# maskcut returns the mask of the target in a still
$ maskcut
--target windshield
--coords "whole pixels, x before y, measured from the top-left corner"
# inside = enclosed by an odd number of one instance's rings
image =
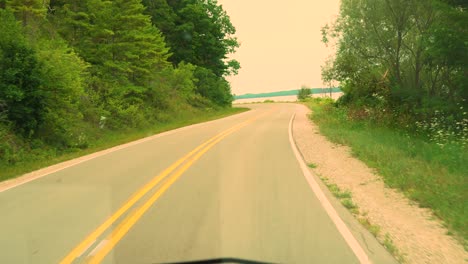
[[[457,263],[466,258],[466,202],[468,151],[467,37],[468,19],[464,0],[365,0],[293,1],[177,0],[0,0],[0,263]]]

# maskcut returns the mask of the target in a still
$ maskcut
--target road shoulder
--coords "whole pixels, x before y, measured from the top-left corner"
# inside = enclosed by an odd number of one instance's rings
[[[316,168],[311,169],[314,175],[327,178],[329,182],[337,185],[340,189],[350,191],[353,201],[358,205],[360,213],[371,223],[380,228],[377,237],[384,244],[389,241],[396,247],[407,263],[460,263],[468,258],[468,254],[458,242],[450,236],[446,235],[447,231],[443,226],[441,222],[434,218],[432,212],[427,209],[420,208],[399,192],[393,189],[386,188],[380,176],[362,162],[352,156],[349,148],[331,143],[324,136],[320,134],[318,128],[308,117],[310,111],[306,106],[298,105],[297,112],[293,127],[294,139],[307,164],[314,164]]]

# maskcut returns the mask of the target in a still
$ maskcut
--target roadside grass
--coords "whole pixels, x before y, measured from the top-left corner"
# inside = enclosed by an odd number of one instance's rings
[[[84,149],[71,149],[61,152],[51,148],[43,147],[39,149],[33,149],[27,152],[21,153],[23,159],[13,164],[7,164],[0,162],[0,182],[17,177],[29,172],[89,154],[133,141],[167,131],[194,124],[214,120],[250,110],[246,108],[232,107],[234,108],[211,109],[206,111],[200,110],[193,112],[180,113],[162,122],[157,123],[153,126],[141,129],[142,128],[129,129],[114,131],[105,130],[98,135],[94,135],[97,139]]]
[[[317,165],[313,163],[309,163],[307,166],[310,168],[315,169],[313,168],[317,168]]]
[[[320,178],[334,196],[340,201],[342,205],[350,211],[354,215],[359,215],[359,209],[357,205],[353,202],[351,192],[347,190],[344,191],[339,188],[339,186],[333,183],[330,183],[329,179],[325,177],[321,176]]]
[[[375,125],[365,121],[348,120],[346,110],[335,107],[328,101],[314,99],[305,103],[312,111],[310,118],[318,125],[321,133],[334,142],[351,147],[353,155],[363,161],[370,167],[375,169],[382,177],[387,186],[401,190],[408,197],[417,202],[419,206],[432,209],[435,215],[444,221],[450,233],[454,235],[467,249],[468,229],[468,188],[467,184],[468,168],[468,150],[461,145],[452,143],[441,147],[435,143],[399,130]]]
[[[370,233],[376,237],[380,234],[381,229],[380,226],[372,224],[368,218],[367,219],[366,215],[362,215],[364,216],[358,217],[358,220],[368,231],[369,229]]]
[[[394,244],[393,241],[388,233],[386,233],[384,237],[383,245],[392,255],[397,256],[399,255],[399,251]],[[400,259],[396,258],[401,262],[403,262],[402,259]]]
[[[331,183],[329,179],[323,176],[319,175],[320,178],[334,196],[340,201],[343,206],[349,210],[356,219],[360,222],[362,226],[366,228],[388,251],[390,253],[401,263],[405,263],[404,255],[398,249],[393,242],[388,233],[382,235],[380,226],[371,223],[366,213],[360,211],[358,206],[354,202],[352,198],[352,193],[349,191],[340,189],[338,185]]]

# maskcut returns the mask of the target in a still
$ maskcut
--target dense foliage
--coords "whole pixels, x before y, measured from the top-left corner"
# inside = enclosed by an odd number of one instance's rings
[[[467,216],[468,208],[466,201],[468,166],[468,153],[459,142],[449,143],[442,148],[435,142],[429,142],[425,139],[407,132],[375,124],[370,119],[354,120],[349,118],[349,112],[353,109],[341,107],[335,107],[331,99],[320,98],[308,99],[306,105],[312,109],[311,119],[319,126],[320,132],[333,142],[348,146],[354,155],[378,172],[387,186],[401,190],[407,197],[418,202],[421,207],[431,208],[435,214],[444,221],[451,234],[455,234],[466,247],[468,243],[468,220]]]
[[[0,163],[15,163],[19,152],[50,147],[59,151],[74,148],[86,148],[92,138],[106,130],[122,130],[143,127],[168,120],[168,116],[178,114],[191,108],[208,109],[230,106],[233,99],[226,76],[237,73],[239,63],[226,59],[239,45],[234,37],[235,29],[226,13],[216,0],[89,0],[77,1],[55,0],[0,0]]]
[[[467,141],[468,121],[466,110],[468,103],[468,70],[467,66],[468,56],[468,19],[466,1],[444,0],[342,0],[340,15],[334,24],[323,27],[324,42],[337,44],[337,54],[323,69],[323,78],[327,81],[335,80],[340,82],[345,94],[338,103],[350,107],[355,118],[371,119],[393,125],[419,130],[433,138],[442,133],[445,141],[452,135]]]

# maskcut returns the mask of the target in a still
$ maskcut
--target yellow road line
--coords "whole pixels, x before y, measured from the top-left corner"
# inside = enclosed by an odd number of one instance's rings
[[[137,222],[144,214],[159,198],[170,186],[174,184],[179,177],[195,162],[210,149],[230,134],[241,128],[239,128],[229,133],[224,135],[213,142],[199,152],[174,173],[160,189],[155,193],[140,207],[132,214],[125,219],[106,239],[107,243],[93,256],[90,256],[88,264],[95,264],[100,263],[115,246],[126,234]]]
[[[174,163],[135,193],[131,198],[110,217],[96,229],[91,233],[67,255],[60,263],[65,264],[71,263],[88,249],[97,239],[101,235],[116,221],[147,193],[157,185],[162,180],[179,166],[206,146],[215,141],[217,143],[219,138],[224,138],[224,135],[232,133],[231,131],[234,131],[260,117],[258,116],[247,120],[224,131],[211,138]],[[264,114],[270,113],[268,112]]]

